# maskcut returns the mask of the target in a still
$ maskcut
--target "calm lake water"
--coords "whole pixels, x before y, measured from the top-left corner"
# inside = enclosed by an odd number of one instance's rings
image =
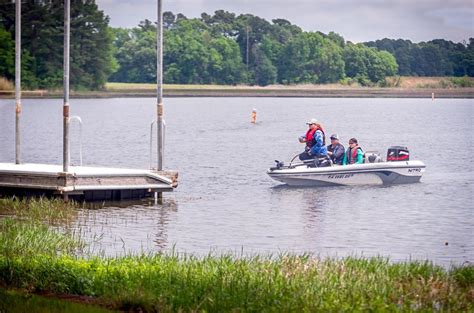
[[[175,250],[199,255],[214,252],[277,254],[281,252],[308,252],[323,256],[388,256],[393,260],[428,259],[445,266],[453,263],[474,262],[473,145],[473,101],[446,99],[333,99],[282,98],[165,98],[166,139],[165,168],[179,170],[179,186],[175,192],[165,194],[165,203],[161,205],[138,203],[108,206],[100,210],[82,211],[75,226],[96,250],[111,255],[133,252]],[[346,146],[349,137],[356,137],[364,150],[379,150],[384,156],[389,145],[404,145],[409,147],[412,158],[424,161],[428,169],[419,184],[375,187],[288,188],[270,179],[265,172],[277,160],[288,160],[303,149],[296,138],[308,129],[304,122],[314,117],[322,122],[328,134],[337,132]],[[155,118],[155,100],[151,98],[129,99],[95,99],[71,101],[71,113],[83,119],[84,165],[148,168],[150,122]],[[22,158],[23,162],[62,163],[62,100],[24,100],[22,118]],[[14,162],[14,100],[0,100],[0,162]],[[78,163],[78,125],[72,123],[72,163]],[[252,108],[258,109],[258,124],[250,124]]]

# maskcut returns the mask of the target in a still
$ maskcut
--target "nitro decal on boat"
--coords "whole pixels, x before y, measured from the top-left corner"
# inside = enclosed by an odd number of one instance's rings
[[[335,174],[333,175],[328,175],[328,179],[338,179],[349,178],[354,176],[354,174]]]
[[[410,173],[417,172],[421,172],[421,169],[419,168],[415,168],[411,169],[408,169],[409,174]]]

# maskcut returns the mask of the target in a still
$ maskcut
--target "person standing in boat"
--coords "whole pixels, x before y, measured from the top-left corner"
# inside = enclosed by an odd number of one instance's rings
[[[333,134],[330,136],[331,142],[331,144],[327,146],[327,153],[331,159],[333,163],[333,164],[342,165],[343,163],[344,156],[345,150],[344,146],[339,142],[339,137],[337,134]]]
[[[354,164],[362,164],[363,162],[363,152],[361,147],[359,147],[358,142],[356,138],[351,138],[349,141],[349,148],[347,149],[345,155],[344,153],[343,165]]]
[[[316,157],[320,157],[327,156],[327,149],[325,145],[325,133],[320,123],[314,118],[307,123],[309,128],[305,135],[299,136],[299,141],[306,144],[304,153],[303,151],[299,156],[299,159],[303,161],[313,159]]]

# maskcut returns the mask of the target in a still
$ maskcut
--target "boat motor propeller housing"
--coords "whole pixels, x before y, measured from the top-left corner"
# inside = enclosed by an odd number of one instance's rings
[[[409,161],[409,151],[407,147],[399,146],[392,146],[388,148],[387,155],[387,162],[398,161]]]

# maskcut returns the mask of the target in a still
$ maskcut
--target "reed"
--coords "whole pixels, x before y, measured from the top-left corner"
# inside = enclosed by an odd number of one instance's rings
[[[0,221],[0,286],[34,292],[62,295],[73,295],[95,299],[96,303],[115,309],[130,311],[164,312],[179,311],[203,311],[212,312],[235,311],[257,312],[266,311],[300,312],[329,311],[433,311],[472,312],[474,308],[474,265],[454,266],[448,270],[428,262],[411,262],[393,263],[384,258],[366,258],[322,259],[309,255],[282,254],[277,256],[261,256],[209,255],[205,257],[183,255],[173,252],[166,254],[132,255],[113,258],[89,255],[78,257],[84,250],[84,244],[72,235],[61,232],[44,222],[44,215],[35,212],[48,205],[58,210],[68,204],[43,199],[29,200],[7,199],[0,203],[0,210],[8,210],[26,218],[7,217]]]
[[[9,198],[0,198],[0,214],[5,215],[13,215],[23,219],[47,222],[49,224],[56,225],[60,224],[61,225],[72,221],[77,215],[78,204],[72,201],[68,202],[65,202],[60,199],[50,199],[41,197],[39,198],[20,198],[13,197]]]
[[[12,82],[3,77],[0,77],[0,91],[10,91],[14,90],[14,86]]]
[[[0,219],[0,257],[9,259],[17,257],[25,257],[39,255],[44,255],[53,256],[63,254],[72,255],[85,246],[79,239],[75,239],[73,235],[69,234],[65,234],[57,230],[50,229],[47,225],[33,221],[19,221],[12,218]]]
[[[79,258],[72,253],[74,245],[65,238],[42,227],[36,227],[9,219],[2,222],[0,240],[0,285],[38,292],[78,295],[92,297],[99,303],[115,309],[152,312],[185,311],[206,311],[210,312],[237,311],[259,312],[264,311],[423,311],[472,311],[474,307],[474,266],[454,267],[448,271],[428,262],[391,263],[385,258],[370,258],[320,259],[307,255],[298,256],[286,254],[274,258],[257,256],[240,258],[230,255],[199,257],[180,255],[176,253],[109,258],[101,257]]]

